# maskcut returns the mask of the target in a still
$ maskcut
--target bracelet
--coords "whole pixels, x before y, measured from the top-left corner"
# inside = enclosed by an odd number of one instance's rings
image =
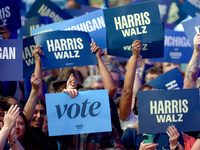
[[[136,73],[140,73],[140,68],[137,68],[136,71]]]
[[[11,145],[14,145],[16,142],[16,138],[15,136],[15,140],[10,142],[10,141],[7,142]]]
[[[170,144],[170,150],[174,150],[179,146],[179,142],[176,142],[178,143],[174,146],[172,148]]]
[[[36,102],[38,100],[33,100],[29,99],[28,101],[32,102]]]

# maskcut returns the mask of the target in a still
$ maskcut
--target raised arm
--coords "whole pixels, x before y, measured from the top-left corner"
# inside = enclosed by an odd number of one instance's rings
[[[91,45],[91,50],[93,53],[96,52],[96,55],[98,63],[97,67],[100,73],[104,86],[104,88],[108,90],[108,92],[109,96],[114,97],[114,96],[116,92],[116,88],[114,82],[110,73],[104,63],[101,57],[102,48],[101,50],[100,46],[99,48],[95,42],[92,42]]]
[[[35,108],[37,103],[38,95],[38,91],[40,82],[41,82],[39,78],[33,74],[32,74],[31,78],[30,82],[31,80],[32,87],[30,95],[26,104],[24,108],[24,114],[26,117],[28,123],[30,126],[31,120],[32,122],[33,115],[35,111]]]
[[[44,54],[41,49],[41,46],[38,45],[34,47],[33,55],[35,59],[35,66],[34,75],[38,77],[41,81],[39,85],[38,97],[45,102],[45,97],[43,91],[43,81],[42,83],[43,79],[42,72],[42,67],[40,57],[39,55],[44,55]]]
[[[186,69],[184,80],[184,87],[182,88],[186,89],[191,88],[196,88],[196,81],[198,77],[199,70],[199,66],[200,52],[200,33],[197,33],[194,38],[193,40],[194,44],[194,50],[191,58]]]
[[[18,106],[16,105],[12,105],[7,112],[5,112],[4,120],[4,124],[0,132],[0,149],[3,149],[7,138],[8,138],[11,148],[13,148],[13,145],[15,149],[12,150],[16,150],[20,148],[22,149],[20,150],[24,149],[23,148],[17,139],[11,135],[11,131],[13,134],[14,132],[12,132],[12,129],[14,131],[17,117],[19,114],[19,110],[20,110]],[[13,139],[11,138],[12,136],[13,138]]]
[[[131,46],[132,46],[132,51],[133,53],[129,60],[128,59],[127,66],[127,71],[125,75],[124,82],[124,86],[121,97],[120,108],[119,116],[122,121],[125,121],[127,119],[131,112],[131,108],[133,92],[133,88],[135,76],[137,65],[137,61],[140,56],[140,51],[142,48],[142,42],[138,40],[137,40],[133,42]]]

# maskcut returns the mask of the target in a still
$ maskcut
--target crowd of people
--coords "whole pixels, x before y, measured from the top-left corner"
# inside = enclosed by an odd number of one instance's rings
[[[153,138],[153,142],[145,143],[144,138],[144,134],[139,134],[138,107],[137,91],[149,91],[155,88],[147,83],[152,80],[176,67],[180,69],[180,64],[176,64],[167,62],[161,63],[157,63],[151,62],[147,59],[142,59],[140,52],[142,49],[142,43],[139,39],[131,43],[132,55],[127,61],[119,62],[116,57],[107,55],[106,50],[102,50],[95,42],[91,42],[91,52],[96,53],[96,57],[98,62],[97,66],[79,66],[42,71],[42,66],[40,56],[44,54],[40,45],[34,46],[33,56],[35,59],[35,67],[34,72],[31,76],[26,78],[22,81],[0,81],[0,150],[24,150],[49,150],[86,149],[123,149],[146,150],[156,149],[161,150],[167,149],[176,150],[189,149],[196,150],[200,149],[200,132],[181,132],[173,124],[166,129],[166,133],[160,133],[152,134]],[[48,125],[46,113],[46,107],[45,94],[63,92],[70,95],[72,100],[78,95],[79,91],[101,90],[108,89],[112,128],[112,132],[102,132],[71,135],[55,136],[49,136],[48,129]],[[188,64],[185,72],[181,72],[184,78],[184,85],[183,89],[200,88],[199,70],[200,46],[200,35],[198,32],[193,40],[194,46],[193,54]],[[9,40],[11,33],[4,27],[0,32],[4,40]],[[69,0],[68,7],[74,3],[74,0]],[[144,65],[150,65],[146,69]],[[21,95],[17,99],[16,95]]]

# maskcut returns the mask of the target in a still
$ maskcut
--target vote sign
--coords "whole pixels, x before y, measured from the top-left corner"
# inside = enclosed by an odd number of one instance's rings
[[[47,113],[49,133],[50,136],[68,135],[88,133],[103,132],[108,132],[112,130],[111,127],[110,109],[109,104],[108,91],[106,90],[95,90],[93,91],[83,91],[79,92],[78,96],[73,99],[71,99],[69,95],[65,93],[59,93],[45,94],[47,107]]]

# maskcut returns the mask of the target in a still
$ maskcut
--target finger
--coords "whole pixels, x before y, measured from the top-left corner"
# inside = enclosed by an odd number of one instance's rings
[[[71,95],[72,97],[70,98],[75,98],[75,91],[73,89],[71,92],[72,94]]]
[[[17,119],[17,115],[18,116],[20,112],[20,108],[18,107],[16,111],[15,111],[13,115],[15,119],[16,117]]]
[[[17,104],[15,105],[14,106],[11,110],[10,113],[10,115],[14,116],[15,114],[16,109],[17,111],[18,105]]]
[[[8,111],[6,112],[9,114],[10,114],[14,106],[15,105],[11,105]]]
[[[179,133],[176,127],[174,125],[172,126],[171,127],[176,135],[179,135]]]
[[[74,92],[75,90],[75,96],[78,96],[78,92],[75,88]]]

